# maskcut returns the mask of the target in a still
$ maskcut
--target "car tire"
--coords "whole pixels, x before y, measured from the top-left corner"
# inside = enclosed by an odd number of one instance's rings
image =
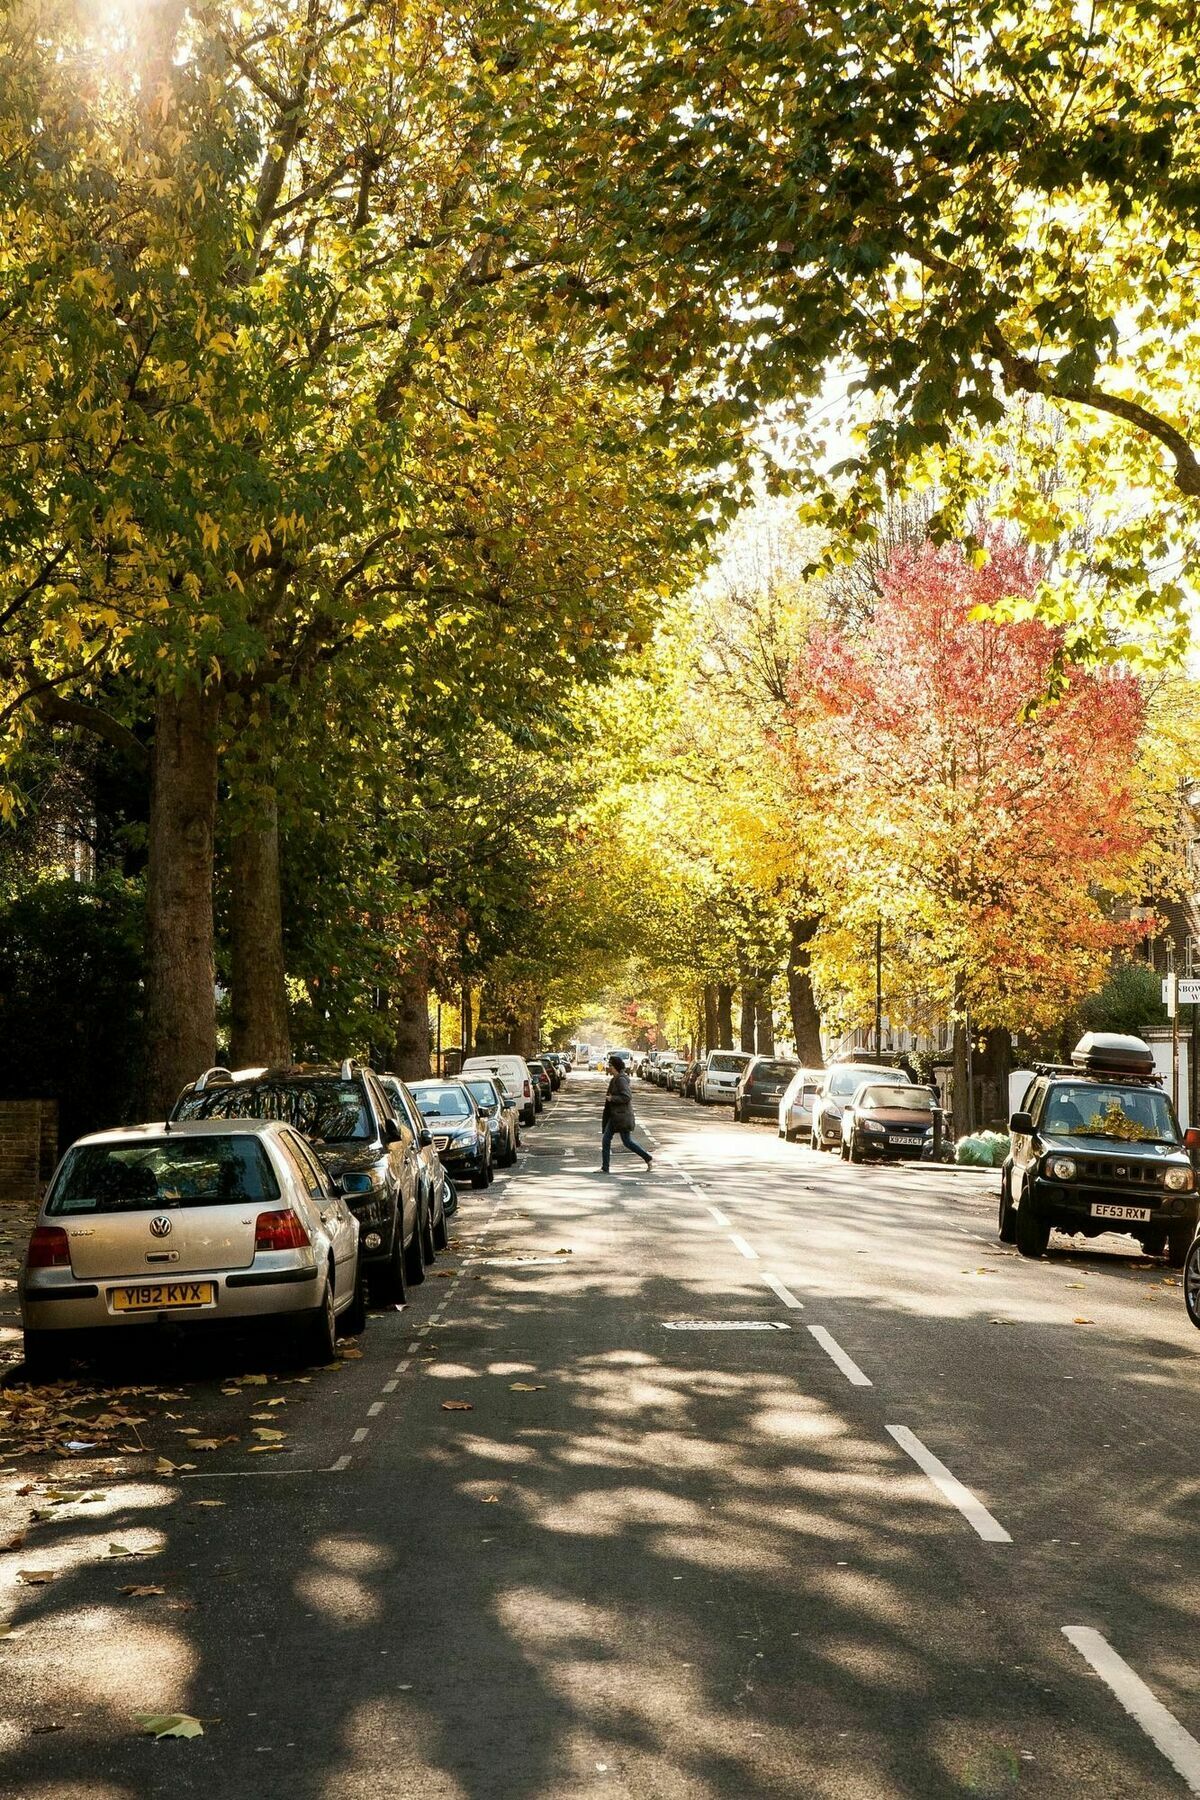
[[[1051,1228],[1049,1221],[1036,1215],[1027,1197],[1023,1204],[1017,1209],[1014,1240],[1020,1255],[1031,1258],[1038,1258],[1044,1254],[1048,1245]]]
[[[1186,1227],[1170,1229],[1167,1235],[1167,1249],[1166,1253],[1168,1266],[1174,1269],[1181,1269],[1187,1260],[1193,1237],[1192,1227]]]
[[[842,1161],[850,1161],[850,1151],[847,1142],[843,1139],[840,1145],[840,1157]]]
[[[1200,1237],[1192,1243],[1185,1260],[1182,1283],[1185,1303],[1190,1321],[1196,1328],[1200,1330]]]
[[[34,1382],[51,1379],[62,1374],[68,1365],[69,1356],[60,1333],[26,1328],[23,1334],[23,1355],[27,1377]]]
[[[1167,1247],[1167,1235],[1165,1231],[1154,1231],[1142,1235],[1139,1240],[1142,1246],[1143,1253],[1148,1256],[1157,1257],[1164,1255]]]
[[[444,1251],[448,1248],[449,1240],[449,1231],[445,1208],[446,1193],[443,1191],[443,1205],[438,1217],[432,1226],[433,1240],[436,1250]]]
[[[865,1158],[864,1152],[858,1142],[856,1133],[852,1133],[848,1147],[848,1159],[851,1163],[860,1164],[864,1162]]]
[[[999,1240],[1005,1244],[1015,1243],[1016,1231],[1016,1222],[1011,1200],[1011,1179],[1007,1171],[1002,1173],[999,1204],[997,1229]]]
[[[445,1184],[443,1196],[443,1210],[447,1216],[457,1212],[458,1204],[458,1192],[457,1187],[453,1180],[447,1175],[445,1179]]]
[[[488,1175],[486,1165],[482,1165],[471,1174],[471,1188],[478,1191],[486,1189],[488,1185]]]
[[[302,1363],[314,1365],[327,1364],[335,1360],[337,1347],[337,1322],[334,1307],[334,1272],[330,1267],[321,1305],[306,1317],[298,1332],[297,1353]]]
[[[432,1265],[436,1259],[436,1248],[432,1216],[428,1203],[423,1213],[423,1226],[421,1234],[421,1245],[423,1261],[427,1265]]]
[[[356,1263],[355,1286],[354,1296],[350,1304],[343,1312],[337,1322],[340,1336],[359,1337],[367,1329],[367,1302],[365,1268],[360,1257]]]
[[[406,1282],[409,1287],[421,1285],[425,1279],[425,1260],[423,1252],[423,1236],[421,1211],[418,1202],[418,1214],[411,1239],[404,1252],[404,1265]]]
[[[369,1270],[369,1285],[373,1301],[384,1306],[401,1306],[407,1302],[407,1287],[402,1239],[402,1221],[397,1219],[392,1253],[386,1264],[379,1263]]]
[[[536,1121],[536,1109],[532,1104],[524,1109],[522,1116],[524,1124],[528,1127],[532,1127]]]

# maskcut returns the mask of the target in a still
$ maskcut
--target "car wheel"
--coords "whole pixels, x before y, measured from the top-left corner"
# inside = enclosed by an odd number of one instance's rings
[[[425,1260],[423,1252],[423,1226],[420,1208],[411,1238],[404,1252],[405,1275],[408,1286],[417,1286],[425,1281]]]
[[[26,1329],[23,1335],[23,1351],[26,1374],[33,1381],[47,1380],[63,1373],[69,1361],[69,1356],[59,1333]]]
[[[1183,1268],[1191,1246],[1193,1233],[1191,1227],[1169,1229],[1167,1239],[1167,1260],[1169,1268]]]
[[[302,1362],[312,1364],[326,1364],[335,1360],[337,1344],[337,1325],[335,1313],[334,1275],[331,1267],[328,1273],[323,1300],[320,1306],[304,1320],[298,1335],[297,1352]]]
[[[486,1166],[481,1163],[478,1169],[471,1174],[471,1187],[476,1190],[484,1190],[488,1185],[488,1174]]]
[[[1183,1279],[1184,1298],[1189,1318],[1194,1326],[1200,1329],[1200,1239],[1196,1239],[1192,1244],[1185,1260]]]
[[[531,1105],[523,1111],[523,1121],[527,1127],[535,1125],[536,1109]]]
[[[377,1264],[369,1272],[369,1281],[372,1299],[383,1305],[404,1305],[407,1299],[407,1288],[402,1238],[402,1222],[397,1218],[392,1254],[386,1264]]]
[[[849,1146],[844,1138],[840,1145],[840,1155],[842,1161],[850,1161],[850,1153]]]
[[[1015,1240],[1016,1232],[1016,1224],[1011,1201],[1011,1179],[1007,1171],[1002,1174],[997,1229],[1000,1242],[1011,1245]]]
[[[427,1265],[432,1265],[436,1257],[436,1247],[432,1217],[428,1204],[423,1213],[423,1225],[421,1235],[421,1245],[423,1261]]]
[[[367,1326],[367,1302],[365,1268],[360,1257],[356,1264],[354,1297],[350,1304],[343,1312],[338,1321],[338,1328],[341,1335],[351,1337],[357,1337],[365,1331]]]
[[[448,1223],[445,1210],[447,1194],[444,1189],[442,1208],[437,1219],[433,1225],[433,1240],[436,1250],[443,1251],[447,1249],[449,1241]]]
[[[1027,1197],[1016,1213],[1015,1242],[1021,1255],[1032,1258],[1037,1258],[1044,1254],[1048,1245],[1051,1227],[1049,1221],[1036,1216]]]
[[[865,1154],[858,1141],[856,1133],[852,1133],[849,1143],[849,1154],[848,1158],[852,1163],[861,1164],[865,1159]]]

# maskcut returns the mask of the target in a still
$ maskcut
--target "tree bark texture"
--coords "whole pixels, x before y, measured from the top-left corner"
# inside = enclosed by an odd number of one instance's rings
[[[953,1129],[956,1137],[968,1134],[973,1130],[973,1113],[966,1022],[962,1017],[955,1019],[953,1031],[952,1064],[952,1077],[953,1081],[952,1100]]]
[[[475,1038],[472,1007],[472,995],[469,985],[463,984],[461,991],[461,1048],[464,1057],[470,1056],[473,1052]]]
[[[717,1039],[714,1047],[725,1049],[734,1049],[732,1014],[734,986],[730,983],[718,983],[717,988]]]
[[[184,1085],[214,1063],[216,1051],[213,924],[214,837],[217,781],[217,726],[220,708],[219,692],[190,686],[181,694],[165,693],[159,697],[155,716],[147,870],[147,1013],[146,1108],[148,1118],[164,1118]]]
[[[740,1036],[740,1047],[742,1051],[753,1053],[755,1049],[755,1025],[757,1013],[757,982],[748,976],[743,982],[741,988]]]
[[[810,949],[817,923],[816,918],[793,918],[790,925],[787,973],[789,1004],[797,1056],[802,1066],[817,1068],[824,1066],[820,1030],[820,1018],[812,987],[810,964]]]
[[[720,1043],[718,1016],[718,991],[715,984],[707,983],[703,990],[703,1046],[706,1051],[716,1048]]]
[[[756,1013],[756,1038],[755,1047],[759,1055],[773,1055],[775,1048],[774,1025],[771,989],[772,985],[769,974],[761,972],[756,981],[755,995]]]
[[[395,980],[390,991],[392,1022],[392,1068],[404,1081],[428,1078],[431,1072],[431,1037],[429,1019],[429,961],[422,950],[411,956],[405,969]]]
[[[287,1065],[293,1058],[283,949],[278,810],[274,786],[256,788],[254,813],[230,840],[230,919],[232,991],[231,1052],[234,1065]]]

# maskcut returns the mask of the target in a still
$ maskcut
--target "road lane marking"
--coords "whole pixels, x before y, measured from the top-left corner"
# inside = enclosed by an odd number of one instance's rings
[[[810,1333],[847,1378],[853,1386],[869,1387],[874,1384],[824,1327],[817,1325],[810,1325],[808,1329]]]
[[[370,1405],[367,1410],[368,1417],[372,1417],[376,1416],[384,1410],[385,1402],[380,1399]]]
[[[341,1456],[331,1465],[330,1472],[341,1472],[350,1465],[351,1457],[348,1453]]]
[[[790,1309],[803,1309],[804,1304],[794,1294],[778,1277],[771,1273],[763,1271],[762,1276],[763,1280]]]
[[[989,1542],[1012,1542],[1011,1536],[982,1504],[923,1443],[912,1431],[905,1427],[887,1425],[886,1430],[932,1481],[947,1501],[961,1511],[982,1539]]]
[[[352,1435],[352,1443],[361,1443],[368,1435],[368,1427],[360,1427]]]
[[[398,1381],[394,1378],[385,1384],[381,1391],[386,1394],[390,1394],[394,1392],[398,1385]]]
[[[744,1238],[736,1234],[731,1234],[730,1241],[743,1257],[749,1260],[758,1260],[758,1254],[747,1242]]]
[[[719,1226],[723,1228],[728,1228],[730,1221],[717,1207],[709,1206],[708,1210],[710,1214]]]
[[[1200,1794],[1200,1744],[1156,1697],[1151,1690],[1111,1646],[1099,1631],[1085,1626],[1063,1626],[1063,1633],[1110,1689],[1123,1707],[1177,1771],[1193,1794]]]

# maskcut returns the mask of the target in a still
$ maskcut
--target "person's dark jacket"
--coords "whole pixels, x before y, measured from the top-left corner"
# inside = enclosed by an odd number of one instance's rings
[[[635,1120],[630,1079],[626,1073],[613,1074],[609,1083],[604,1104],[603,1123],[612,1126],[616,1132],[630,1131],[634,1128]]]

